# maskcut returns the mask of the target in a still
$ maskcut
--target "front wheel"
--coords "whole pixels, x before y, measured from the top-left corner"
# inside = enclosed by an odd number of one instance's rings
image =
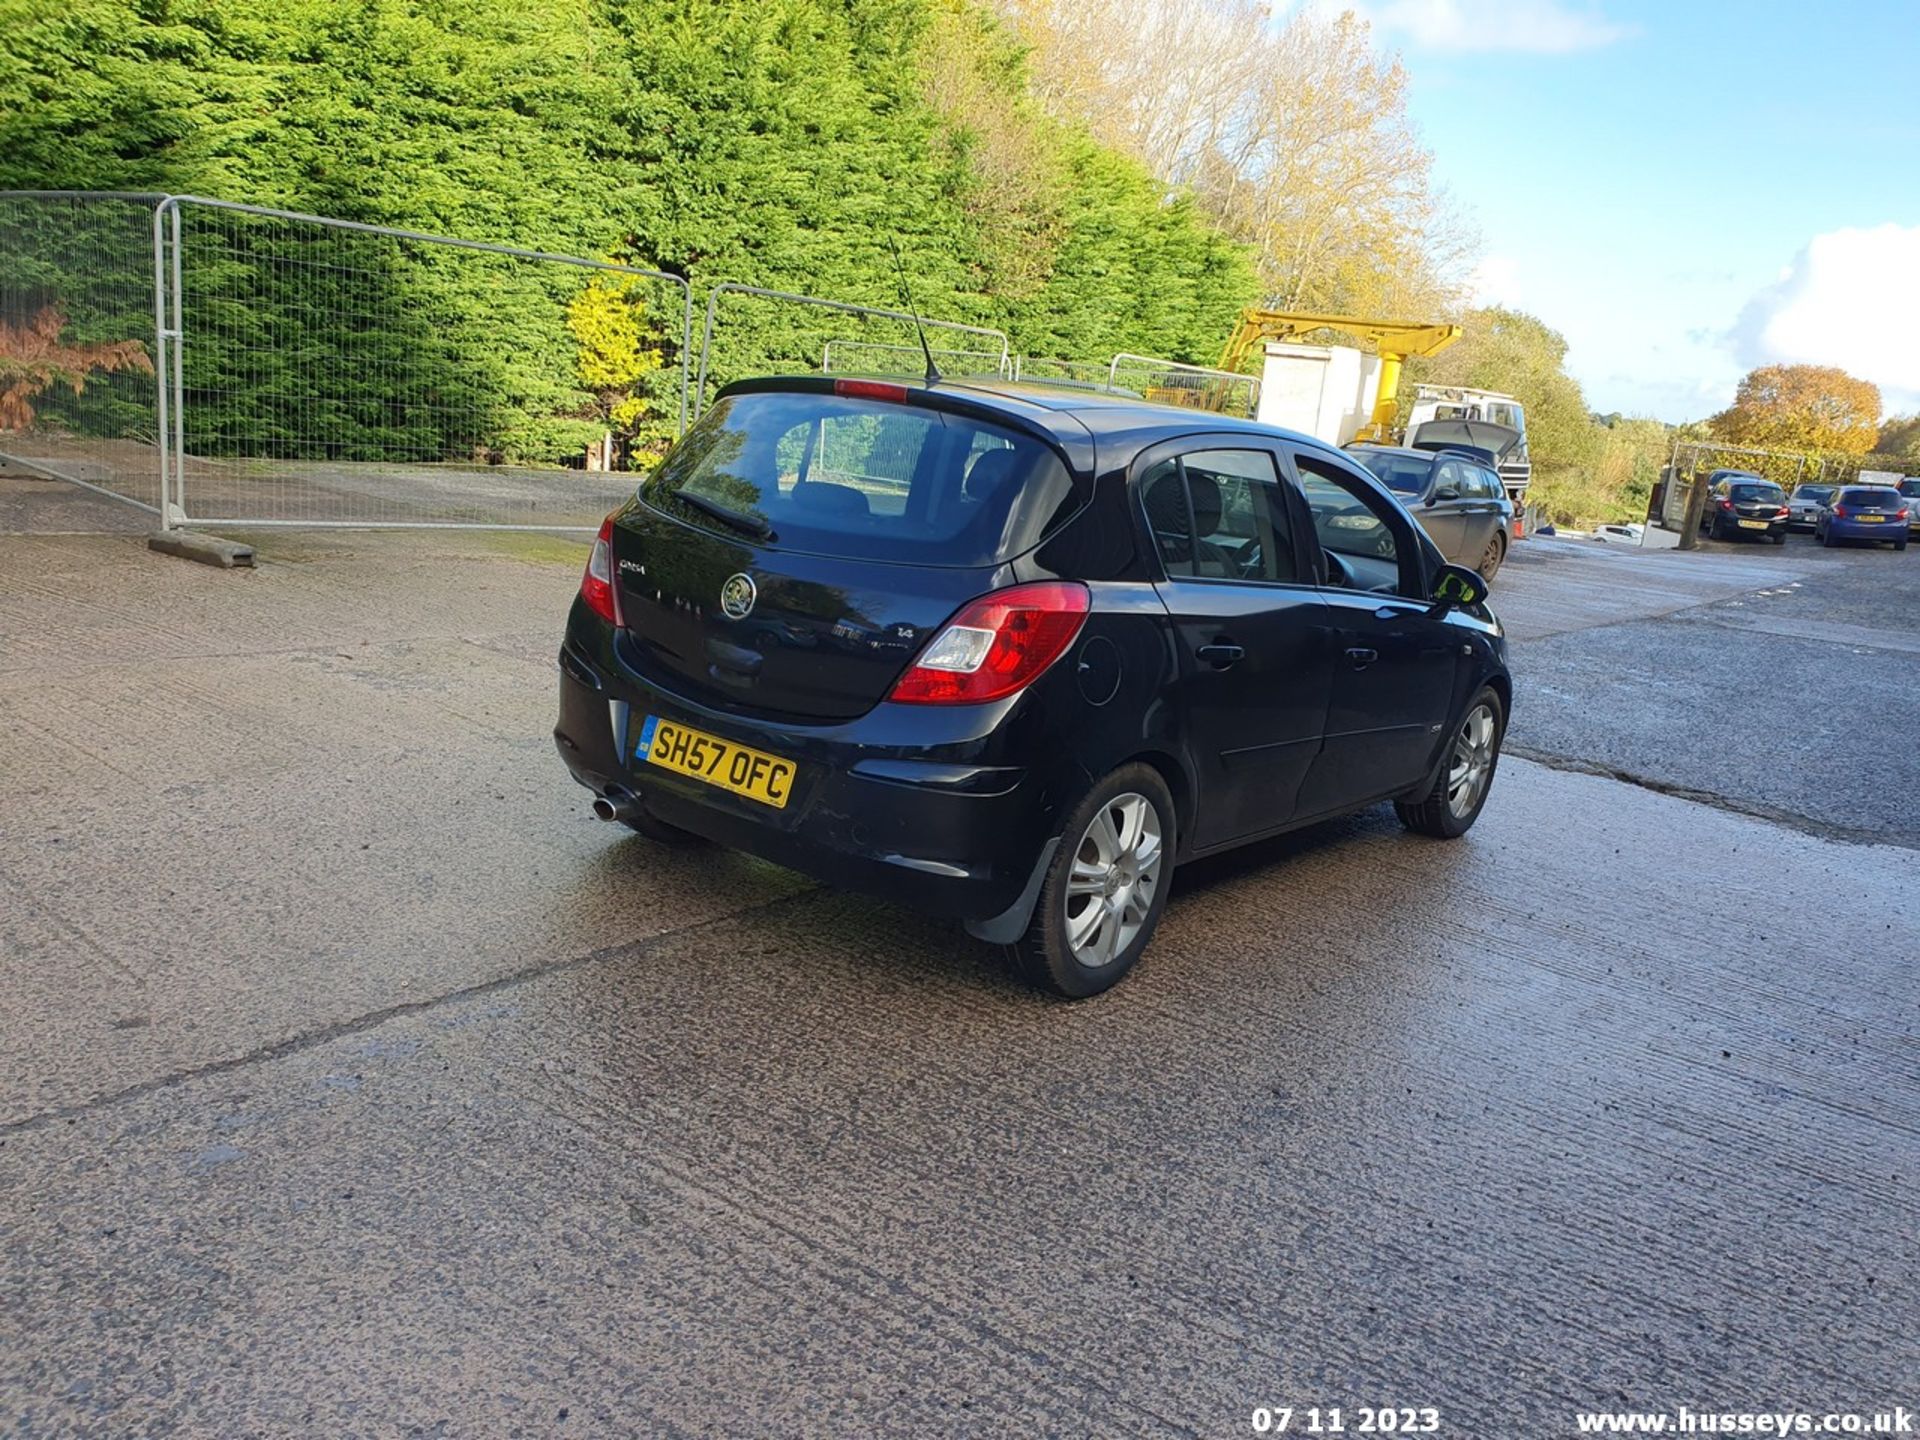
[[[1033,983],[1066,998],[1086,998],[1109,989],[1128,973],[1147,946],[1163,912],[1170,881],[1175,834],[1175,810],[1165,783],[1149,765],[1129,764],[1114,771],[1097,784],[1067,818],[1026,933],[1011,949],[1022,970]]]
[[[1471,700],[1454,736],[1448,757],[1428,794],[1418,802],[1395,801],[1395,811],[1402,824],[1414,832],[1450,840],[1464,834],[1476,822],[1493,782],[1504,732],[1504,707],[1498,694],[1491,686],[1482,688]]]

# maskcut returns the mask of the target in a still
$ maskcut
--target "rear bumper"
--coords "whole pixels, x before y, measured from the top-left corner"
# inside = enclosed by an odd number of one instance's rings
[[[1860,541],[1876,541],[1896,543],[1909,538],[1910,525],[1904,522],[1886,521],[1878,523],[1862,523],[1851,521],[1836,521],[1829,519],[1826,532],[1832,539]]]
[[[993,715],[900,716],[905,707],[882,705],[862,718],[828,725],[774,725],[702,708],[619,667],[610,652],[591,659],[570,643],[560,656],[560,715],[554,734],[559,753],[576,781],[599,794],[621,789],[638,796],[658,819],[721,844],[799,871],[834,887],[867,893],[934,916],[980,925],[1019,907],[1063,812],[1085,778],[990,762],[994,747],[967,729],[991,731]],[[651,714],[798,762],[790,801],[781,810],[631,757],[643,721]],[[948,743],[903,743],[902,721],[960,727]]]
[[[1770,538],[1786,534],[1793,522],[1789,519],[1768,518],[1757,529],[1744,522],[1761,517],[1723,516],[1717,519],[1708,519],[1708,529],[1722,539],[1750,538],[1757,539]]]

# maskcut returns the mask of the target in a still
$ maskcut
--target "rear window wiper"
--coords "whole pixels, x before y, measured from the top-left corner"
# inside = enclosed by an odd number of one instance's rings
[[[739,532],[770,542],[775,538],[772,528],[765,518],[735,510],[684,486],[674,491],[675,497]]]

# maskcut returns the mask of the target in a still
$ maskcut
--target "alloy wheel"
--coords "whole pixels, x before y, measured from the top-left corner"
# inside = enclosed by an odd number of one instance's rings
[[[1494,767],[1495,720],[1490,707],[1483,703],[1474,707],[1465,718],[1455,740],[1449,768],[1447,787],[1449,809],[1456,818],[1463,819],[1473,813],[1486,789]]]
[[[1140,793],[1128,792],[1110,798],[1094,813],[1075,849],[1064,894],[1065,936],[1075,961],[1088,969],[1098,969],[1110,964],[1130,946],[1148,918],[1162,878],[1165,857],[1160,820],[1154,805]]]

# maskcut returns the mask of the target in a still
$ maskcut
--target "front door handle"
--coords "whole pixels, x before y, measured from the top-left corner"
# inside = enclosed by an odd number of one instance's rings
[[[1356,670],[1365,668],[1379,659],[1377,649],[1362,647],[1354,647],[1346,649],[1345,653]]]
[[[1245,651],[1242,646],[1229,642],[1222,641],[1200,646],[1196,652],[1197,656],[1217,670],[1227,669],[1245,657]]]

